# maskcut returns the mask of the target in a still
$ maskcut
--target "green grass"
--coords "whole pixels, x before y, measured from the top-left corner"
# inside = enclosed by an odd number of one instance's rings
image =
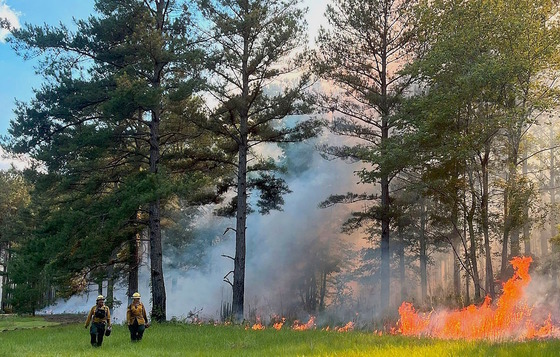
[[[22,317],[14,315],[0,315],[0,332],[19,329],[40,328],[50,326],[60,325],[58,322],[50,322],[41,317]]]
[[[111,335],[105,338],[102,348],[92,348],[89,344],[89,332],[82,325],[72,324],[40,329],[32,329],[0,332],[0,356],[131,356],[381,356],[402,356],[406,357],[431,356],[557,356],[560,349],[560,341],[556,340],[492,344],[485,342],[446,341],[425,339],[409,338],[398,336],[375,336],[371,333],[361,332],[342,333],[321,331],[298,331],[269,329],[262,331],[244,330],[242,327],[174,324],[155,325],[146,330],[143,340],[138,343],[130,343],[126,326],[115,326]]]

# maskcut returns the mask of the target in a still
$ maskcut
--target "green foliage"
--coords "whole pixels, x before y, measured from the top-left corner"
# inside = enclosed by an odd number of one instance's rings
[[[556,16],[557,6],[554,1],[545,0],[536,2],[520,0],[514,3],[500,1],[470,2],[445,0],[432,2],[422,1],[414,8],[415,27],[422,55],[402,72],[412,75],[424,89],[406,103],[400,114],[404,123],[401,129],[403,146],[410,155],[409,164],[422,172],[422,180],[428,187],[429,193],[452,205],[462,201],[456,195],[468,189],[466,179],[459,176],[469,170],[479,170],[483,162],[482,157],[487,145],[493,144],[492,153],[498,157],[506,154],[506,181],[497,184],[510,195],[508,211],[512,215],[509,219],[520,223],[520,206],[529,204],[528,198],[529,186],[516,176],[520,140],[534,121],[533,110],[551,105],[550,96],[554,96],[555,89],[550,87],[558,67],[558,45],[560,30]],[[462,26],[467,21],[471,26]],[[541,24],[546,20],[547,26]]]
[[[319,103],[334,116],[328,126],[333,133],[349,138],[341,146],[326,145],[322,149],[326,156],[363,162],[363,168],[356,173],[361,184],[373,184],[381,194],[355,193],[344,195],[332,195],[322,206],[338,203],[349,203],[364,200],[363,210],[354,212],[343,228],[348,232],[361,229],[368,239],[375,239],[381,232],[381,272],[382,278],[381,292],[389,294],[390,286],[390,227],[392,219],[391,212],[390,184],[392,179],[406,167],[407,157],[392,137],[400,124],[396,119],[395,115],[400,107],[404,94],[410,85],[409,77],[398,70],[415,56],[412,46],[413,33],[410,24],[410,9],[414,1],[343,0],[327,5],[326,16],[329,26],[321,29],[317,38],[318,46],[313,64],[314,72],[323,79],[333,82],[337,89],[330,94],[321,97]],[[381,299],[383,307],[390,297],[385,294]]]
[[[21,270],[36,271],[58,286],[60,295],[68,296],[84,289],[89,279],[104,277],[109,267],[118,273],[127,267],[128,242],[152,220],[150,207],[183,196],[189,196],[182,202],[196,204],[217,200],[208,187],[207,175],[224,169],[220,165],[206,166],[207,159],[198,155],[212,142],[212,137],[192,123],[204,117],[204,102],[194,94],[203,84],[200,75],[203,52],[192,35],[190,14],[187,7],[180,7],[176,3],[100,0],[95,2],[98,15],[77,22],[77,31],[72,33],[62,25],[58,27],[28,25],[14,32],[13,46],[23,57],[39,55],[43,58],[40,69],[45,75],[46,83],[29,103],[20,103],[9,131],[11,136],[3,145],[14,153],[26,153],[40,162],[44,169],[35,174],[36,194],[34,198],[38,207],[40,220],[34,225],[33,242],[19,252]],[[154,228],[155,237],[159,237],[159,216]],[[42,257],[28,260],[26,255]]]
[[[215,35],[216,41],[212,44],[206,62],[212,76],[206,87],[219,99],[220,104],[211,115],[210,120],[201,125],[222,137],[217,143],[222,150],[231,155],[223,157],[234,167],[238,165],[236,160],[239,148],[247,150],[261,143],[286,143],[302,141],[317,135],[320,129],[320,122],[313,120],[290,119],[286,117],[308,112],[311,99],[304,93],[309,79],[305,74],[297,83],[282,79],[287,74],[302,71],[302,53],[297,53],[305,44],[303,10],[294,5],[298,2],[273,1],[256,1],[246,5],[228,1],[198,1],[202,15],[215,25],[205,30]],[[255,172],[248,184],[248,190],[257,189],[262,193],[258,204],[263,214],[281,207],[280,195],[289,192],[279,178],[266,172],[281,170],[270,158],[260,158],[255,154],[257,160],[247,168],[247,173]],[[231,215],[237,210],[234,198],[229,206],[220,210],[218,214]],[[235,187],[237,183],[235,179],[227,181],[223,189]],[[270,91],[269,87],[284,83],[284,90]],[[248,48],[236,50],[240,43],[246,43]],[[235,13],[244,13],[244,17],[237,17]]]
[[[12,169],[5,171],[0,171],[0,249],[4,249],[10,243],[17,243],[22,240],[26,236],[19,230],[24,226],[22,221],[25,220],[27,214],[29,214],[28,209],[31,200],[30,196],[32,189],[32,184],[26,179],[22,173]]]

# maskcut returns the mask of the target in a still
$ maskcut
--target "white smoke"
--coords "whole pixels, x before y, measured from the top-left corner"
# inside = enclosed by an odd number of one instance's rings
[[[341,226],[350,210],[340,206],[322,209],[317,206],[330,195],[355,190],[356,178],[353,173],[357,168],[356,164],[350,164],[338,160],[330,161],[323,159],[311,144],[302,143],[292,154],[293,165],[301,168],[298,172],[287,174],[286,180],[292,192],[284,197],[283,211],[272,211],[269,215],[262,216],[255,212],[247,218],[247,243],[245,305],[246,315],[251,311],[264,318],[274,314],[283,314],[298,296],[293,289],[294,281],[293,272],[298,262],[309,258],[311,253],[307,248],[316,239],[328,242],[350,239],[339,231]],[[167,299],[167,318],[187,319],[193,313],[198,313],[198,317],[205,320],[219,319],[223,302],[231,302],[232,288],[223,278],[233,269],[233,261],[225,256],[233,257],[235,253],[235,234],[231,230],[221,237],[227,227],[234,227],[235,221],[213,216],[210,212],[196,221],[197,230],[207,232],[210,228],[218,237],[206,253],[205,260],[207,264],[199,268],[179,269],[164,269]],[[72,298],[45,309],[42,313],[86,312],[95,303],[96,287],[92,286],[92,292]],[[149,271],[145,266],[149,264],[144,256],[144,265],[140,271],[140,292],[146,308],[150,307]],[[114,297],[124,303],[113,311],[115,321],[124,321],[127,301],[125,286],[117,286]],[[188,261],[190,255],[185,252],[184,256],[175,259]],[[322,139],[332,141],[334,137],[326,136]],[[231,274],[228,279],[234,280]]]

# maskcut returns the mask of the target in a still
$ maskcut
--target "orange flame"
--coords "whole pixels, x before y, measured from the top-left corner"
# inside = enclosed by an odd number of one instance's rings
[[[278,330],[282,329],[282,328],[284,324],[286,319],[284,318],[281,319],[283,320],[274,323],[273,326],[274,329]]]
[[[297,320],[295,320],[292,326],[293,331],[294,330],[301,331],[310,329],[314,327],[315,325],[315,317],[313,316],[311,316],[309,320],[306,324],[304,324]]]
[[[335,331],[340,332],[346,332],[354,330],[354,323],[351,321],[344,325],[345,326],[335,328]]]
[[[532,257],[515,257],[511,261],[515,271],[513,277],[503,284],[503,294],[497,301],[495,306],[491,306],[491,301],[488,296],[480,307],[471,305],[463,309],[449,312],[431,312],[427,314],[418,314],[411,303],[403,302],[399,309],[400,318],[397,333],[409,336],[428,336],[446,339],[458,339],[477,340],[481,339],[498,340],[515,338],[524,339],[551,337],[556,329],[553,325],[550,317],[541,325],[535,324],[531,319],[532,310],[523,299],[524,290],[531,280],[528,270],[532,261]]]
[[[256,318],[256,323],[252,325],[251,329],[254,330],[264,330],[265,328],[265,327],[261,322],[261,318],[259,317]],[[248,329],[248,327],[245,328]]]

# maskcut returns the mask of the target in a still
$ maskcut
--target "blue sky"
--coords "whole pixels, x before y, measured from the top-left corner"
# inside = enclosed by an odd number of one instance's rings
[[[38,64],[35,60],[24,61],[21,57],[17,56],[9,44],[5,42],[5,33],[0,32],[0,135],[6,135],[10,120],[14,117],[15,100],[28,101],[33,97],[33,88],[39,88],[43,80],[41,76],[35,73],[34,67]],[[26,23],[37,25],[45,24],[54,25],[61,23],[72,29],[73,18],[79,19],[86,18],[94,11],[94,0],[0,0],[0,18],[7,18],[22,26]],[[325,8],[325,0],[305,0],[304,2],[309,8],[307,19],[310,29],[310,38],[315,37],[316,31],[322,19]]]
[[[31,100],[33,93],[32,88],[39,88],[43,78],[35,73],[34,67],[37,63],[33,60],[25,61],[15,53],[9,44],[3,41],[3,36],[0,35],[0,135],[6,135],[10,120],[13,118],[13,111],[15,107],[15,99],[26,101]],[[87,18],[93,11],[94,0],[0,0],[0,17],[7,17],[11,19],[15,15],[20,25],[27,23],[38,25],[45,24],[56,25],[61,22],[70,28],[73,23],[73,18]]]

